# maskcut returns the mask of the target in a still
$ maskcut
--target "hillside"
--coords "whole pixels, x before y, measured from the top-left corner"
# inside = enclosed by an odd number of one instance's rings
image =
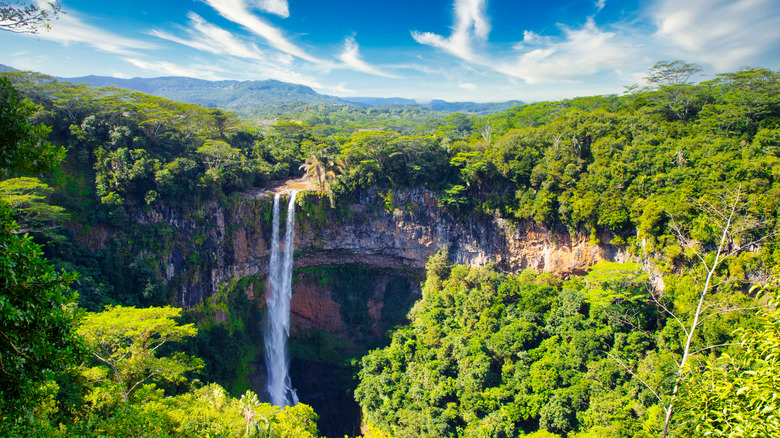
[[[524,104],[517,100],[489,103],[461,102],[449,102],[437,99],[426,102],[419,102],[413,99],[399,98],[352,97],[344,98],[321,94],[306,86],[274,80],[244,81],[227,80],[223,81],[213,81],[184,77],[133,78],[129,79],[91,75],[82,77],[60,78],[56,79],[77,84],[85,84],[95,87],[114,87],[141,92],[173,100],[201,105],[205,107],[227,109],[246,117],[277,117],[296,112],[305,112],[307,107],[314,105],[325,105],[337,107],[352,106],[363,108],[373,108],[379,111],[389,111],[405,107],[421,109],[428,112],[439,113],[437,117],[451,113],[463,113],[485,115],[498,113]],[[12,67],[0,64],[0,72],[17,71]]]
[[[39,385],[0,408],[17,414],[21,401],[37,413],[0,426],[0,431],[43,430],[54,436],[243,436],[250,414],[262,415],[280,436],[284,427],[305,429],[330,436],[356,435],[362,420],[391,437],[653,437],[671,429],[671,436],[697,436],[738,426],[761,436],[774,436],[780,427],[778,400],[771,395],[779,374],[772,350],[777,348],[776,276],[780,262],[780,73],[758,68],[723,74],[705,84],[663,83],[622,96],[596,96],[525,105],[483,118],[456,113],[437,118],[417,107],[394,108],[385,119],[370,108],[349,108],[361,121],[346,123],[333,106],[316,103],[296,114],[304,124],[285,118],[266,129],[243,123],[233,114],[141,93],[63,83],[33,73],[2,73],[30,104],[7,101],[24,110],[26,128],[56,144],[45,163],[64,157],[61,167],[10,170],[1,181],[4,240],[36,239],[49,263],[80,276],[65,286],[55,309],[84,309],[87,321],[106,324],[113,305],[180,312],[186,339],[158,351],[180,361],[178,374],[154,376],[129,390],[110,368],[74,348],[71,366],[37,377]],[[301,188],[284,219],[294,219],[290,345],[293,382],[305,407],[276,411],[266,404],[263,332],[273,229],[282,188]],[[27,141],[9,147],[34,156],[46,143]],[[25,360],[7,344],[0,344],[5,360]],[[3,306],[20,295],[3,290]],[[20,263],[2,264],[15,276]],[[5,385],[26,380],[2,375]],[[128,328],[139,318],[121,319]],[[31,238],[12,234],[23,228]]]
[[[419,106],[433,111],[450,112],[448,113],[460,112],[484,115],[502,112],[514,107],[523,105],[523,102],[515,100],[491,103],[459,102],[449,102],[442,100],[436,99],[426,102],[422,102],[414,99],[396,98],[349,97],[346,97],[342,99],[349,103],[367,107],[400,106]]]
[[[447,113],[460,112],[486,115],[503,111],[523,104],[519,101],[512,101],[492,103],[458,102],[450,102],[439,100],[421,103],[412,99],[359,97],[341,98],[318,93],[306,86],[273,80],[253,81],[212,81],[182,77],[139,78],[125,79],[101,76],[59,78],[74,83],[83,83],[95,86],[112,86],[146,93],[178,101],[195,103],[208,107],[217,107],[232,110],[242,114],[253,115],[258,113],[257,109],[277,104],[293,103],[298,104],[355,105],[368,108],[394,106],[418,106],[427,110]]]
[[[94,86],[111,86],[138,91],[178,101],[195,103],[208,107],[216,107],[238,111],[281,103],[289,102],[320,103],[332,105],[346,105],[347,103],[339,98],[320,94],[306,86],[273,80],[255,81],[212,81],[183,77],[138,78],[126,79],[98,76],[87,76],[61,79],[73,83],[85,83]]]

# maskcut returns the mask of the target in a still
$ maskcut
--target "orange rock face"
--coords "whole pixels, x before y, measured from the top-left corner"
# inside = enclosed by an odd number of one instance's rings
[[[340,217],[327,207],[328,200],[309,195],[301,197],[301,202],[310,204],[297,210],[294,268],[323,265],[360,264],[372,267],[397,269],[407,267],[423,270],[428,257],[447,246],[453,263],[480,266],[493,262],[498,269],[508,272],[517,272],[526,269],[549,272],[561,278],[584,274],[590,266],[601,260],[627,262],[630,255],[622,248],[607,244],[591,245],[589,235],[554,232],[538,226],[531,222],[516,222],[495,216],[461,218],[440,207],[433,192],[421,188],[393,192],[394,211],[386,211],[382,194],[377,190],[362,192]],[[202,207],[198,212],[179,212],[163,208],[148,213],[138,212],[135,218],[140,223],[166,223],[177,230],[179,244],[160,264],[161,277],[167,282],[177,276],[183,279],[178,296],[182,307],[192,307],[218,292],[221,286],[248,276],[268,273],[271,192],[244,195],[226,208],[215,203]],[[331,300],[329,304],[311,299],[312,304],[300,304],[297,310],[302,321],[318,327],[320,312],[336,312],[338,305]],[[194,253],[208,262],[193,266],[186,263]],[[371,312],[381,315],[381,305],[374,300]],[[310,292],[302,289],[299,301]],[[602,241],[610,241],[608,235]]]
[[[318,285],[301,281],[298,281],[293,287],[293,293],[291,303],[291,332],[296,332],[310,330],[324,330],[334,333],[345,333],[347,328],[341,318],[340,305],[332,299],[331,291],[327,288],[318,287]]]

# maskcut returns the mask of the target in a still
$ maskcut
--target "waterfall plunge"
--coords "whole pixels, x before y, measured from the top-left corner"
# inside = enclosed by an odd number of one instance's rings
[[[270,396],[272,404],[279,406],[290,406],[298,403],[297,395],[291,384],[288,372],[289,368],[289,358],[287,357],[286,344],[289,334],[294,236],[294,214],[296,191],[291,191],[289,199],[284,240],[282,248],[279,235],[280,221],[280,194],[275,194],[273,206],[273,230],[269,268],[267,302],[268,316],[264,342],[265,346],[265,360],[267,372],[267,390]]]

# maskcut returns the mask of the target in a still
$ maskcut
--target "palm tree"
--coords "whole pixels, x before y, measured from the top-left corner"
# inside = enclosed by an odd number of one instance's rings
[[[307,158],[307,160],[299,168],[304,170],[307,175],[315,180],[321,191],[326,191],[327,184],[328,180],[335,178],[336,174],[333,170],[334,164],[327,156],[324,150],[320,149]]]

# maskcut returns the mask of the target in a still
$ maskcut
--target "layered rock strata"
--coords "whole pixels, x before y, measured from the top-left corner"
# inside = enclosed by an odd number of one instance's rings
[[[439,205],[432,191],[420,188],[393,193],[393,210],[387,209],[382,195],[376,190],[368,190],[346,209],[334,210],[326,207],[328,201],[312,196],[301,196],[301,203],[314,202],[315,206],[298,205],[294,268],[320,265],[359,264],[380,268],[423,268],[428,257],[447,246],[452,262],[477,266],[492,263],[500,270],[515,272],[528,268],[548,272],[563,278],[584,273],[591,266],[601,260],[625,261],[629,258],[624,251],[612,245],[591,245],[587,235],[551,232],[530,222],[514,223],[498,217],[459,218]],[[150,212],[139,212],[134,217],[141,223],[166,223],[179,233],[179,244],[159,264],[165,282],[178,288],[178,299],[183,307],[191,307],[216,293],[222,285],[247,276],[268,273],[271,193],[246,194],[226,207],[214,203],[194,212],[183,212],[161,206]],[[187,263],[187,256],[197,250],[205,260],[195,267]]]

